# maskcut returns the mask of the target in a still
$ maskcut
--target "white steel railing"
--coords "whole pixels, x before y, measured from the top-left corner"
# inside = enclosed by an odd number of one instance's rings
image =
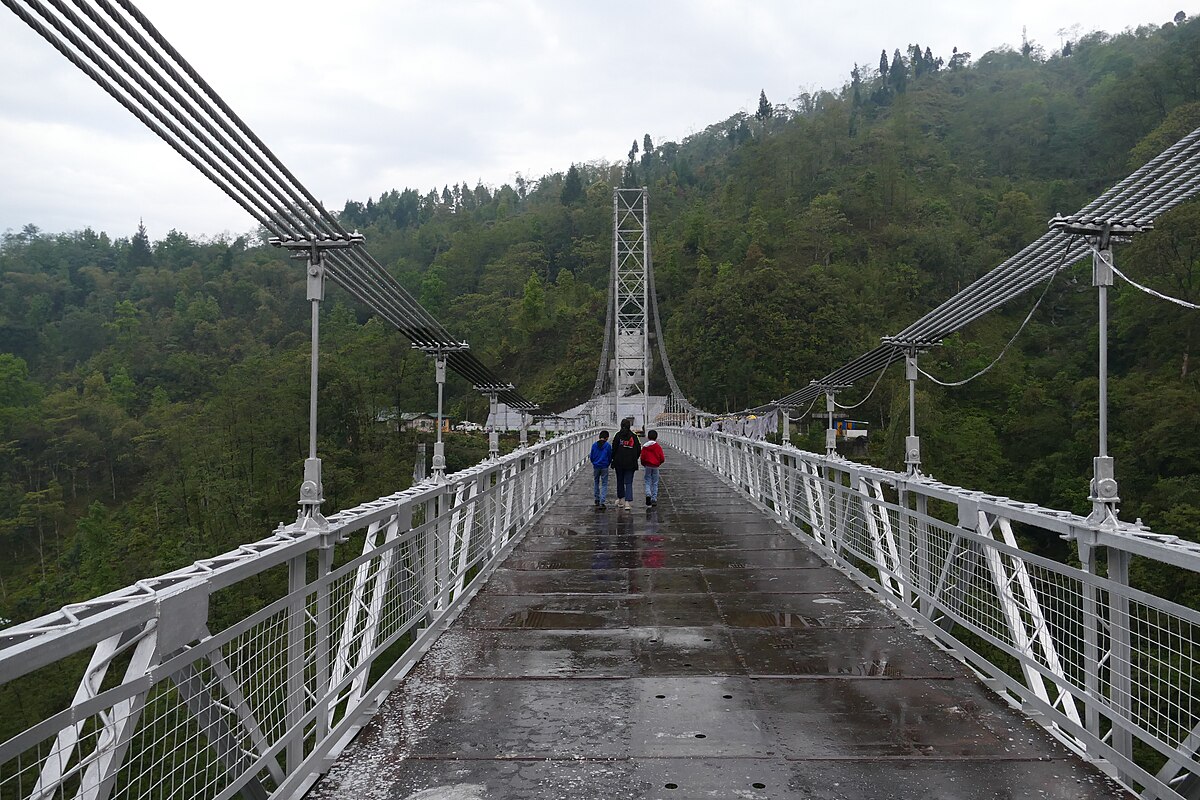
[[[450,476],[443,484],[431,481],[332,516],[326,531],[283,525],[265,540],[0,632],[0,725],[8,738],[0,747],[0,798],[256,798],[300,796],[458,612],[585,459],[592,435],[582,432],[542,442]],[[49,683],[77,685],[77,690],[43,714],[37,710]]]
[[[904,618],[921,626],[932,638],[956,652],[996,689],[1086,758],[1090,758],[1146,798],[1194,798],[1200,783],[1200,612],[1129,585],[1133,558],[1157,561],[1167,570],[1200,571],[1200,545],[1129,525],[1095,525],[1082,517],[899,473],[708,430],[660,427],[660,441],[699,460],[775,517],[827,559],[874,592]],[[1069,539],[1081,565],[1063,563],[1022,550],[1017,537]]]

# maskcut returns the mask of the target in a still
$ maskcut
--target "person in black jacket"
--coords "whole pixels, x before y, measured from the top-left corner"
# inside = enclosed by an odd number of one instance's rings
[[[632,419],[628,418],[623,420],[613,443],[612,465],[616,474],[618,508],[631,510],[633,476],[638,467],[641,446],[637,436],[632,430]]]

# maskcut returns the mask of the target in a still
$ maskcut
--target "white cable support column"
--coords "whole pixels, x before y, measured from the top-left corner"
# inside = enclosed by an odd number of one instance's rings
[[[495,460],[499,458],[499,433],[500,429],[499,410],[499,397],[502,392],[512,391],[514,387],[510,384],[492,383],[494,384],[480,384],[473,386],[475,390],[488,397],[489,401],[489,417],[490,423],[488,432],[489,438],[489,460]],[[523,413],[537,407],[531,404],[527,404],[521,409]]]
[[[1052,229],[1064,233],[1084,237],[1091,243],[1093,260],[1093,284],[1098,290],[1098,421],[1097,454],[1093,461],[1093,475],[1089,499],[1093,507],[1090,519],[1098,524],[1119,527],[1119,489],[1115,474],[1115,463],[1108,451],[1108,290],[1114,283],[1114,263],[1112,247],[1114,242],[1127,241],[1135,234],[1152,228],[1152,223],[1148,221],[1138,224],[1116,219],[1092,219],[1085,221],[1057,217],[1050,222]]]
[[[309,442],[308,457],[305,462],[299,502],[300,510],[296,525],[303,527],[311,525],[321,530],[328,525],[320,510],[323,497],[322,465],[317,453],[318,376],[319,364],[319,319],[320,305],[323,300],[326,273],[324,255],[325,250],[345,249],[361,244],[364,238],[358,232],[337,237],[299,237],[295,238],[273,237],[269,239],[269,244],[295,252],[297,257],[307,259],[307,298],[311,305],[311,352],[310,375]]]
[[[470,347],[468,343],[464,342],[454,346],[427,347],[414,345],[414,349],[421,350],[435,359],[435,378],[437,389],[436,435],[432,465],[431,476],[435,481],[444,482],[446,473],[445,446],[443,440],[443,412],[444,390],[447,374],[447,363],[449,354],[468,351]]]

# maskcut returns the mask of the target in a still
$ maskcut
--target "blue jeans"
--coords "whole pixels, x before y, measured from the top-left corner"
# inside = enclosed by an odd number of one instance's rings
[[[605,504],[608,490],[609,472],[608,467],[600,468],[594,468],[594,498],[596,503]]]
[[[616,469],[617,487],[617,499],[632,500],[632,489],[634,470],[627,471]]]
[[[660,475],[660,468],[656,467],[644,466],[645,475],[644,473],[645,494],[652,499],[655,503],[658,498]]]

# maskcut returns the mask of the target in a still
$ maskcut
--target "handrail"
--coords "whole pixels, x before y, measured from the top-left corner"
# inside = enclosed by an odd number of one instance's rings
[[[1200,573],[1200,545],[1126,524],[1097,524],[1079,516],[902,473],[714,431],[662,427],[659,441],[699,460],[914,625],[957,654],[1012,703],[1025,710],[1081,756],[1095,761],[1143,798],[1183,798],[1183,785],[1200,779],[1200,698],[1192,696],[1200,673],[1200,612],[1129,585],[1131,555]],[[1062,563],[1021,549],[1017,532],[1070,539],[1081,565]],[[1102,552],[1108,569],[1100,571]]]
[[[73,700],[14,731],[15,710],[0,725],[8,740],[0,745],[0,798],[79,797],[299,797],[374,707],[464,606],[586,459],[592,430],[552,438],[449,476],[443,483],[433,480],[333,515],[326,529],[282,525],[262,540],[0,632],[0,692],[19,694],[43,679],[42,669],[79,675]],[[254,602],[237,620],[214,632],[209,627],[233,609],[226,590],[238,593]],[[263,585],[280,587],[260,599]],[[404,644],[398,657],[390,650]]]

